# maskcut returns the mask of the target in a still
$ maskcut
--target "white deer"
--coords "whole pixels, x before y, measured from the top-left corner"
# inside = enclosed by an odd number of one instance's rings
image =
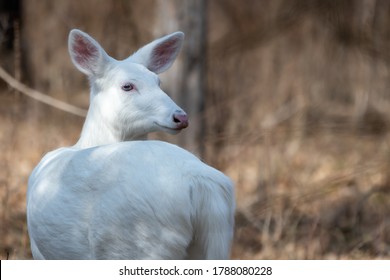
[[[176,133],[188,125],[187,115],[160,89],[158,74],[168,69],[175,59],[181,47],[184,34],[177,32],[151,42],[123,61],[112,59],[93,38],[79,30],[71,30],[69,37],[69,51],[73,62],[79,70],[88,76],[91,85],[90,106],[79,140],[74,146],[58,149],[47,154],[33,171],[29,179],[27,198],[27,219],[33,257],[37,259],[225,259],[229,257],[233,232],[234,196],[232,181],[221,172],[205,164],[189,152],[167,142],[146,140],[147,133],[158,131]]]

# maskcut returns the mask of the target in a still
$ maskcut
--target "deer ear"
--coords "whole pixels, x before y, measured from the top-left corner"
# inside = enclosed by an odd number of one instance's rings
[[[178,55],[182,45],[184,37],[184,32],[176,32],[169,35],[163,37],[159,39],[155,40],[141,48],[134,54],[127,59],[129,61],[134,63],[138,63],[143,65],[151,71],[158,74],[167,70],[172,64]]]
[[[89,76],[97,75],[103,68],[110,58],[104,50],[97,41],[87,34],[77,29],[73,29],[69,35],[68,43],[68,47],[71,59],[74,64],[80,71]]]

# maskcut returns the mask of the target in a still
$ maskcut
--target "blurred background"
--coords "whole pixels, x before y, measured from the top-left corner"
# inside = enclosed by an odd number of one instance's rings
[[[80,108],[88,109],[89,90],[87,80],[71,63],[67,50],[67,35],[72,28],[82,29],[99,41],[109,54],[118,59],[124,59],[143,45],[160,36],[179,30],[186,32],[185,45],[173,67],[162,75],[162,87],[190,116],[190,127],[177,136],[158,134],[150,137],[175,143],[191,151],[232,178],[236,186],[237,203],[235,236],[232,254],[233,259],[390,259],[390,253],[390,68],[390,1],[380,0],[209,0],[123,0],[119,1],[87,0],[80,1],[22,0],[0,0],[0,66],[15,79],[30,88]],[[77,140],[85,118],[49,106],[13,89],[2,77],[0,83],[0,259],[31,259],[26,225],[25,202],[28,175],[44,154],[61,146],[72,146]]]

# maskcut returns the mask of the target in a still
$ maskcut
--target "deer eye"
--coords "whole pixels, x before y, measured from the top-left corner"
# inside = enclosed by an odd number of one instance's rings
[[[134,84],[130,83],[127,83],[125,84],[121,87],[123,91],[127,91],[125,92],[131,91],[135,88]]]

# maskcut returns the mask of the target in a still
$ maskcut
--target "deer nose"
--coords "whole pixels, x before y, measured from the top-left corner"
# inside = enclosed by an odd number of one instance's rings
[[[188,127],[188,118],[187,114],[181,111],[173,114],[173,121],[176,123],[177,129],[183,129],[187,127]]]

